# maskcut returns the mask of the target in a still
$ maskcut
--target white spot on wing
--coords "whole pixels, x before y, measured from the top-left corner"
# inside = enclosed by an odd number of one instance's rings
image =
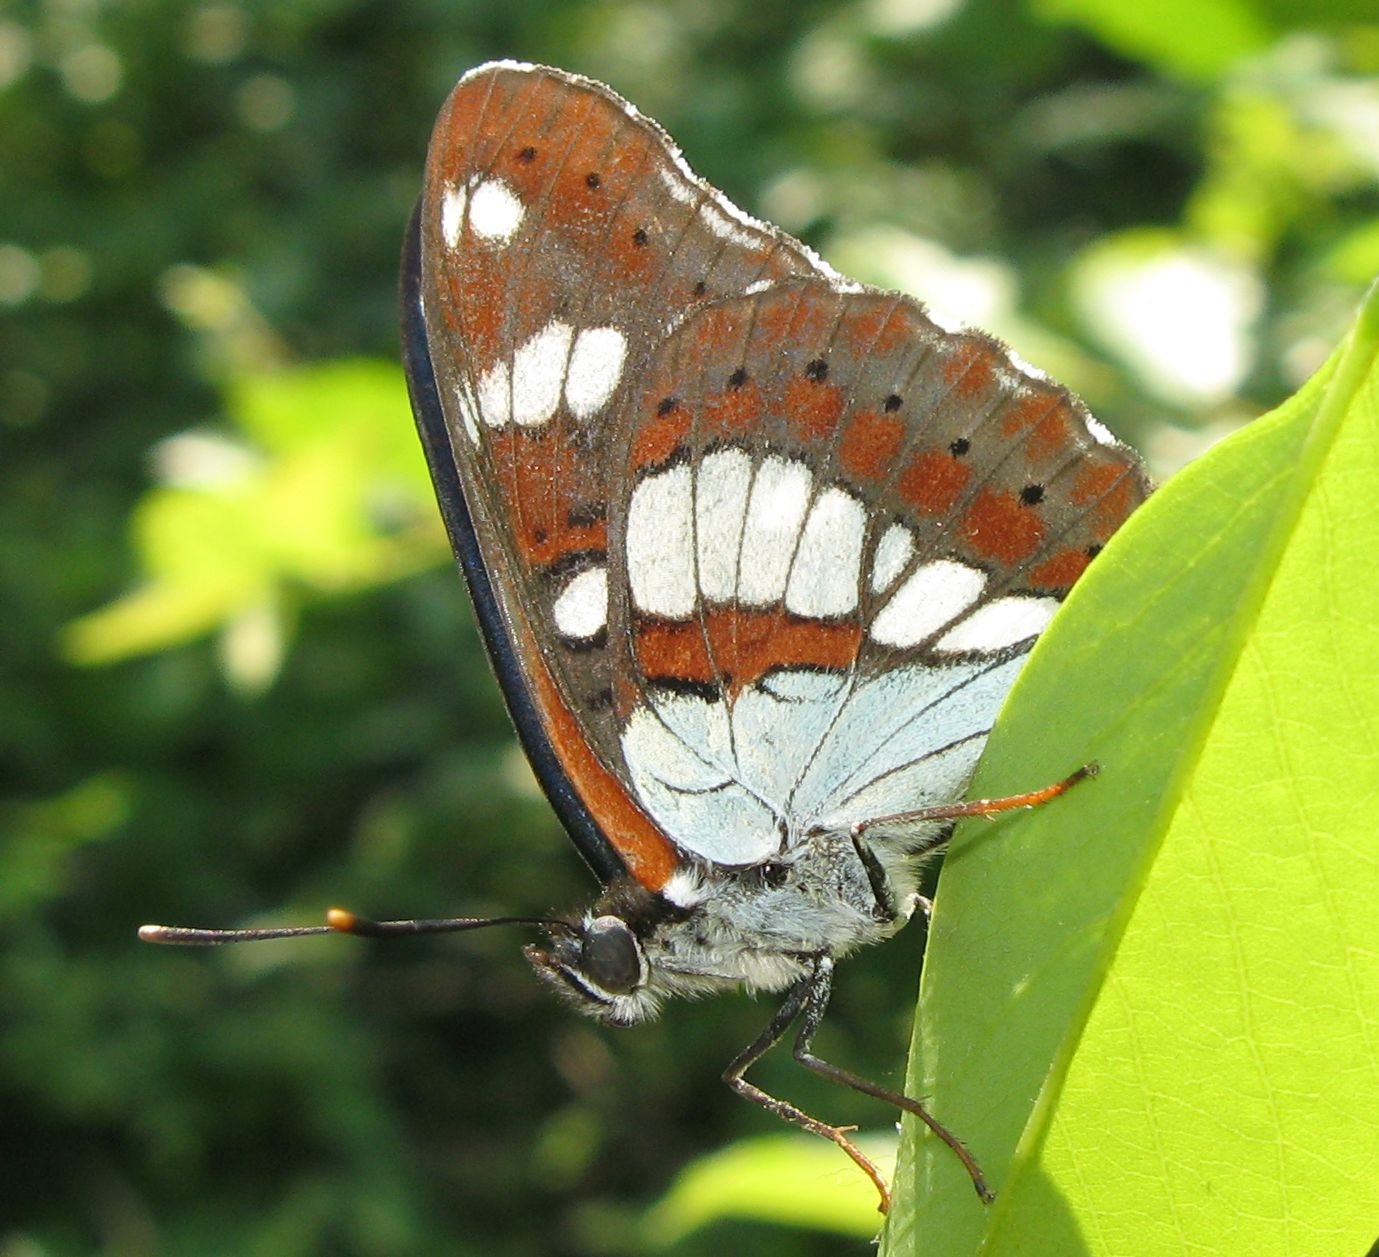
[[[626,548],[628,577],[635,605],[644,612],[676,619],[688,618],[696,604],[692,520],[692,485],[689,465],[683,464],[643,480],[633,492],[628,514]]]
[[[442,236],[447,247],[453,250],[458,245],[468,193],[467,187],[450,186],[445,189],[442,197],[441,218]]]
[[[874,593],[883,592],[897,579],[909,562],[914,552],[915,544],[910,530],[904,524],[894,523],[887,528],[879,541],[873,560],[871,582],[871,588]]]
[[[997,599],[979,609],[955,626],[936,643],[936,649],[944,652],[995,651],[1039,635],[1051,620],[1059,605],[1056,599],[1048,597],[1009,596]]]
[[[823,617],[844,615],[857,607],[861,560],[866,527],[866,513],[860,502],[850,494],[836,487],[829,487],[817,497],[806,520],[786,587],[785,601],[787,609],[802,616]]]
[[[508,367],[505,362],[498,362],[481,376],[477,388],[477,397],[480,414],[487,425],[496,428],[504,426],[511,419],[511,397]]]
[[[695,523],[698,553],[698,586],[707,600],[722,602],[732,599],[737,589],[739,550],[751,476],[751,458],[741,449],[728,448],[708,454],[697,467],[695,495]]]
[[[984,573],[960,563],[949,560],[939,560],[922,565],[910,575],[876,616],[870,628],[871,638],[884,645],[906,647],[916,645],[966,609],[979,597],[987,579]]]
[[[779,599],[783,594],[800,527],[803,521],[812,483],[812,475],[803,463],[768,456],[760,465],[751,492],[742,539],[738,591],[740,600],[747,605],[766,605]]]
[[[471,193],[469,204],[469,224],[474,233],[483,239],[500,244],[508,244],[519,228],[525,214],[525,209],[520,199],[512,189],[500,179],[490,178],[480,183]]]
[[[578,640],[586,640],[594,637],[605,627],[607,619],[607,570],[601,565],[578,573],[564,587],[553,606],[553,616],[558,631],[565,637]]]
[[[570,357],[565,385],[565,397],[571,411],[579,420],[587,420],[597,413],[609,400],[618,384],[626,354],[626,338],[619,329],[610,326],[584,329],[576,337]]]
[[[573,331],[569,324],[553,320],[518,349],[514,355],[511,379],[511,418],[515,423],[525,426],[538,426],[550,420],[559,402]]]

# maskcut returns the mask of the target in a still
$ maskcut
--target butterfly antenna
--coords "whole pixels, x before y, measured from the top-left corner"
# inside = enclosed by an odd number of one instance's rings
[[[398,937],[408,935],[460,932],[501,925],[527,925],[562,933],[575,933],[574,925],[566,920],[538,917],[451,918],[375,921],[341,908],[332,908],[326,913],[326,924],[313,926],[234,929],[212,929],[149,924],[139,927],[138,936],[144,942],[174,945],[210,946],[338,933],[373,938]]]

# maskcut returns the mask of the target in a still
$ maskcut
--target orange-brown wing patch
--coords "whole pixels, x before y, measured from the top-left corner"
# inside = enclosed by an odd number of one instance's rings
[[[890,470],[905,440],[906,426],[901,418],[871,410],[863,410],[854,414],[844,430],[839,450],[839,461],[850,477],[860,482],[878,480]]]
[[[637,626],[635,648],[638,665],[647,680],[722,686],[730,694],[751,685],[773,671],[787,667],[804,667],[841,671],[853,663],[861,640],[861,629],[853,624],[830,624],[737,607],[709,611],[701,620],[682,622],[647,621]]]
[[[970,467],[951,454],[934,450],[928,450],[916,454],[910,459],[897,484],[898,491],[904,502],[917,511],[930,515],[942,515],[950,511],[965,489],[971,477]]]
[[[1069,588],[1081,575],[1093,557],[1087,548],[1063,550],[1030,571],[1030,583],[1037,588]]]
[[[1038,515],[1016,495],[983,490],[975,499],[964,517],[963,525],[965,538],[979,554],[1006,563],[1016,563],[1027,558],[1037,550],[1044,535],[1044,525]]]
[[[566,705],[555,682],[538,653],[529,649],[526,654],[535,684],[534,691],[549,741],[568,779],[634,878],[652,892],[662,888],[679,865],[680,858],[670,841],[633,800],[623,782],[608,769],[590,745],[580,722]]]

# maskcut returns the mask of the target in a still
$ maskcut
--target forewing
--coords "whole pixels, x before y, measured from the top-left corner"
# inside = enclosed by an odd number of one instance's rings
[[[620,420],[660,341],[696,307],[752,287],[827,271],[799,243],[746,217],[689,172],[664,132],[607,89],[586,79],[538,67],[494,63],[468,74],[453,91],[435,125],[415,228],[418,238],[404,283],[404,317],[411,320],[409,371],[423,437],[444,505],[446,477],[459,480],[446,512],[514,717],[552,800],[601,874],[613,872],[603,841],[650,886],[664,879],[673,855],[627,798],[613,707],[607,632],[608,503],[627,434]]]

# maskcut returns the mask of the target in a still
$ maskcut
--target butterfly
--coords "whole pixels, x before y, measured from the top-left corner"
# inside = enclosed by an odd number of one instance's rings
[[[926,906],[917,889],[921,858],[945,843],[956,817],[1039,803],[1081,776],[1014,799],[961,802],[990,727],[1031,646],[1085,567],[1149,490],[1139,462],[1066,391],[985,334],[946,327],[915,300],[846,280],[796,239],[745,214],[691,171],[666,133],[606,87],[563,70],[499,61],[465,74],[438,115],[401,274],[403,346],[411,400],[445,522],[516,731],[553,809],[605,889],[577,919],[535,918],[547,941],[525,948],[536,973],[580,1010],[618,1027],[649,1019],[665,999],[736,989],[785,993],[777,1015],[724,1073],[737,1093],[842,1147],[886,1195],[885,1180],[842,1130],[749,1083],[745,1071],[799,1025],[794,1054],[804,1066],[919,1116],[959,1155],[984,1199],[990,1189],[965,1145],[919,1103],[819,1059],[811,1049],[840,957],[891,935]],[[361,933],[475,928],[491,921],[374,923],[337,911],[332,926]],[[223,941],[175,931],[147,927],[156,941]]]

